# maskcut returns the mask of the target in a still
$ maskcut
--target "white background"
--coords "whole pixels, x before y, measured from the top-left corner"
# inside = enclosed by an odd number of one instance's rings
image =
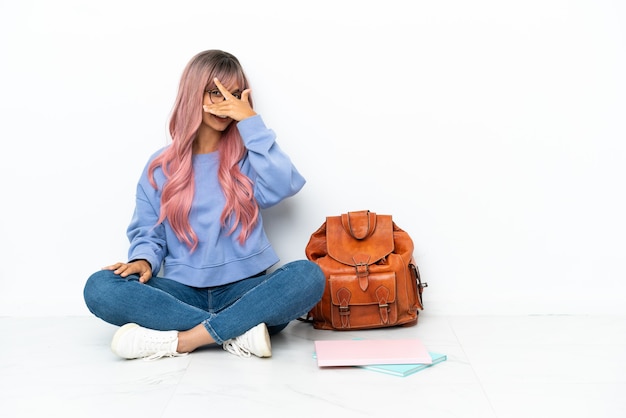
[[[149,155],[168,141],[166,126],[182,68],[199,51],[215,48],[231,51],[242,61],[252,85],[256,108],[308,181],[300,194],[265,212],[267,228],[283,263],[302,258],[310,235],[328,216],[362,208],[389,215],[414,238],[416,259],[429,286],[424,295],[427,311],[448,314],[521,314],[625,313],[626,197],[626,125],[626,9],[623,2],[606,0],[442,1],[169,1],[0,0],[0,175],[2,198],[0,209],[0,315],[88,315],[81,293],[86,277],[102,266],[126,259],[126,227],[133,211],[135,183]]]

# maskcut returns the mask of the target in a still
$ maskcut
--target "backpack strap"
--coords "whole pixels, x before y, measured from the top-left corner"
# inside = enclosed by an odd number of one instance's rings
[[[343,228],[352,237],[357,240],[361,240],[366,238],[372,234],[376,227],[376,213],[366,210],[360,211],[349,212],[341,215]]]

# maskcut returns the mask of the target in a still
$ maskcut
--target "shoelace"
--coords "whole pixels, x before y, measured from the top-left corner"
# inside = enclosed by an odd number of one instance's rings
[[[232,354],[242,357],[246,358],[251,357],[250,351],[240,344],[238,340],[242,337],[241,336],[234,339],[227,340],[223,344],[223,349],[227,351]]]
[[[143,350],[142,349],[143,353],[154,353],[143,357],[143,361],[153,361],[165,357],[177,357],[186,355],[189,353],[179,353],[174,350],[172,352],[171,345],[174,340],[165,340],[160,337],[162,334],[156,334],[150,333],[145,338]],[[155,336],[159,335],[159,337]]]
[[[169,351],[162,350],[155,353],[147,357],[142,358],[145,361],[154,361],[159,359],[163,357],[180,357],[185,356],[189,353],[181,353],[175,352],[173,353]]]

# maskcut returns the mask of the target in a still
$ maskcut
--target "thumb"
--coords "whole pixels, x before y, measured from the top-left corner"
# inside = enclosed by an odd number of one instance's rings
[[[251,89],[246,89],[242,92],[241,99],[241,100],[246,102],[249,103],[249,98],[251,91]]]
[[[151,277],[151,272],[148,270],[141,274],[139,280],[141,283],[145,283],[149,281]]]

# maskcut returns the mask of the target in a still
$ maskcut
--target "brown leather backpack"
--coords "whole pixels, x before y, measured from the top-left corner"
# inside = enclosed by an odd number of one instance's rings
[[[391,215],[381,215],[365,210],[345,213],[340,216],[329,216],[319,229],[312,234],[305,250],[306,257],[320,266],[326,277],[326,287],[322,298],[308,314],[307,319],[316,329],[339,330],[369,329],[402,325],[407,326],[417,324],[419,310],[423,310],[422,292],[427,283],[422,284],[418,267],[413,257],[414,243],[408,234],[394,223]]]

